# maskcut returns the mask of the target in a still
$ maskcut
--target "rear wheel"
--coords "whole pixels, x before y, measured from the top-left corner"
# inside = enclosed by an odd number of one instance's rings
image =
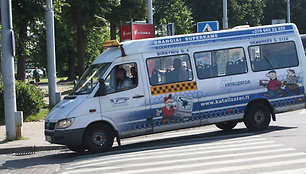
[[[269,109],[266,105],[262,104],[253,104],[247,111],[244,118],[244,124],[245,124],[247,128],[253,131],[266,129],[269,125],[271,120],[271,113]]]
[[[217,128],[218,127],[220,129],[224,130],[225,131],[229,131],[233,129],[237,124],[239,122],[235,121],[227,121],[225,122],[217,123],[215,124]]]
[[[84,141],[85,147],[87,148],[89,152],[94,153],[103,152],[108,150],[112,147],[114,139],[114,134],[112,130],[109,126],[102,124],[96,124],[91,126],[87,129],[87,130],[85,134]]]

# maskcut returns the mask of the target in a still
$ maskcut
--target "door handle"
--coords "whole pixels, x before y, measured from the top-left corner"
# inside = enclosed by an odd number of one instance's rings
[[[141,98],[145,96],[143,95],[135,95],[137,96],[133,96],[133,98]]]

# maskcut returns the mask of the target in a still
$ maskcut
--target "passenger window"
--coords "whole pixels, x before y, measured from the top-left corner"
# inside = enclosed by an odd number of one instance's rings
[[[112,93],[126,90],[131,89],[137,87],[138,83],[138,77],[137,68],[137,64],[135,63],[125,63],[127,64],[123,64],[115,66],[111,71],[105,80],[105,84],[107,89],[107,93],[109,94]]]
[[[298,59],[296,49],[294,42],[282,42],[284,43],[264,44],[266,45],[250,46],[249,48],[249,52],[253,71],[261,71],[275,69],[291,67],[298,66]]]
[[[243,48],[231,48],[233,49],[216,50],[212,51],[200,52],[194,54],[195,62],[196,62],[197,74],[199,79],[203,79],[217,77],[221,76],[239,74],[248,72],[247,71],[247,66],[245,58],[245,56]]]
[[[174,83],[188,81],[192,80],[193,78],[189,55],[174,55],[176,56],[159,57],[155,58],[147,59],[147,65],[150,82],[152,86],[164,84]]]

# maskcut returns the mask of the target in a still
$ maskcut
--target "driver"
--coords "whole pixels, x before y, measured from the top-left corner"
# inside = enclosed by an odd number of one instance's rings
[[[117,84],[117,90],[120,90],[126,88],[133,86],[131,85],[133,84],[131,79],[127,77],[125,69],[121,68],[119,68],[119,70],[118,68],[116,72]]]

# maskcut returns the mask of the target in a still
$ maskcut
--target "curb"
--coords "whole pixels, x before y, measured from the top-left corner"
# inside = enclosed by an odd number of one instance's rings
[[[12,153],[21,154],[34,154],[36,152],[43,151],[58,150],[63,149],[67,149],[67,147],[65,146],[26,146],[24,147],[7,148],[1,148],[0,151],[0,155],[3,154],[14,154]]]

